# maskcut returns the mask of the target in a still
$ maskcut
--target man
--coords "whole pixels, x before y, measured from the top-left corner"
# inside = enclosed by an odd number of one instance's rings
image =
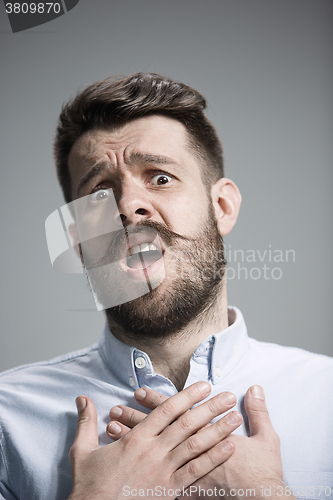
[[[321,498],[333,497],[333,469],[331,421],[333,364],[330,358],[295,349],[260,343],[248,338],[242,314],[235,307],[228,310],[222,237],[230,232],[236,221],[242,197],[234,183],[224,177],[221,145],[214,129],[204,113],[206,102],[198,92],[180,83],[152,74],[138,74],[122,79],[109,79],[89,86],[62,109],[55,142],[55,156],[59,180],[76,221],[70,230],[96,299],[106,311],[107,324],[98,345],[53,360],[12,370],[2,375],[0,395],[1,451],[0,491],[3,499],[115,499],[139,496],[177,498],[231,497],[280,498],[292,497]],[[76,420],[73,404],[75,397],[79,416],[75,438]],[[108,210],[110,199],[115,201],[118,210]],[[126,301],[128,285],[135,299]],[[144,408],[155,408],[147,417]],[[70,448],[72,483],[68,455]]]

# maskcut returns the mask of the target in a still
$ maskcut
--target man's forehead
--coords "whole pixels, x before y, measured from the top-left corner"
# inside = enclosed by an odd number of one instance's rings
[[[161,154],[173,151],[175,155],[189,152],[189,145],[190,141],[186,130],[183,124],[172,118],[156,115],[147,117],[136,119],[127,123],[123,126],[116,129],[96,129],[87,131],[77,139],[70,152],[69,159],[69,163],[72,163],[74,159],[86,160],[90,163],[110,150],[118,151],[125,150],[132,152],[134,148],[141,148],[143,153]]]

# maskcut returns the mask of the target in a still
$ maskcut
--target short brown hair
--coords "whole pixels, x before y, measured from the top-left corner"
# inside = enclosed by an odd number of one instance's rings
[[[203,172],[203,182],[208,186],[224,176],[223,155],[221,143],[214,127],[204,113],[207,103],[204,97],[194,89],[182,83],[151,73],[137,73],[126,77],[120,78],[110,77],[102,81],[96,82],[77,94],[74,98],[64,105],[60,114],[54,144],[54,154],[58,178],[63,191],[64,197],[68,204],[71,200],[71,180],[68,165],[68,157],[71,149],[76,140],[86,131],[94,129],[115,129],[134,119],[155,114],[165,115],[181,122],[186,128],[189,134],[192,146],[197,154],[204,162],[208,168]]]

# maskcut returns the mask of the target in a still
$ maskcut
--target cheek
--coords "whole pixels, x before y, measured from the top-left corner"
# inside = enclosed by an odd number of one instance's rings
[[[184,236],[190,236],[197,232],[198,228],[202,226],[207,220],[208,214],[208,201],[206,193],[198,192],[194,191],[186,196],[176,196],[168,200],[165,206],[161,207],[161,211],[160,213],[166,225],[173,231]]]
[[[112,243],[112,238],[110,234],[104,234],[106,235],[101,235],[85,241],[81,242],[81,248],[85,265],[89,266],[94,262],[100,261],[102,259],[108,254],[110,247]]]

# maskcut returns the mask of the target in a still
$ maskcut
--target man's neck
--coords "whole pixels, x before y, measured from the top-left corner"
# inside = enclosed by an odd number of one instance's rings
[[[190,367],[190,360],[196,348],[207,338],[211,335],[219,332],[228,327],[228,319],[227,298],[224,286],[223,290],[213,306],[179,332],[172,336],[165,339],[156,341],[143,339],[138,338],[134,343],[126,338],[126,333],[121,330],[112,320],[108,320],[110,329],[116,338],[126,344],[131,345],[147,353],[151,359],[155,372],[166,377],[173,382],[178,391],[182,390],[187,379]]]

